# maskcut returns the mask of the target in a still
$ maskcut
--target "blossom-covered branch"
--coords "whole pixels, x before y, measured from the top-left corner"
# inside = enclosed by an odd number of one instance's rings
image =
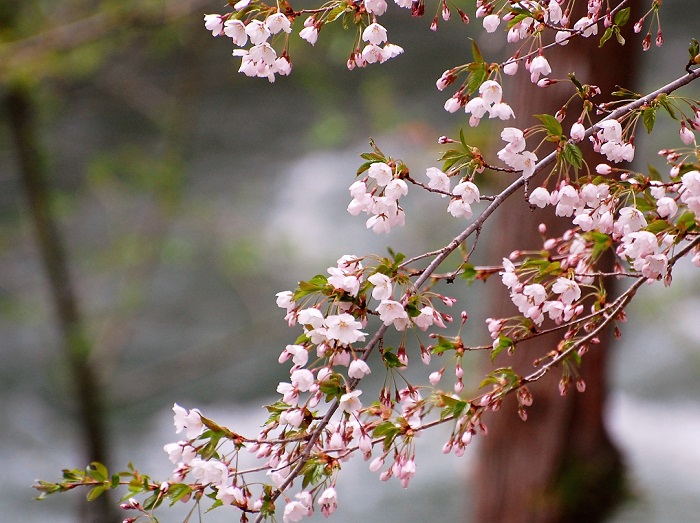
[[[503,127],[500,136],[505,145],[490,159],[461,135],[438,139],[446,147],[440,167],[429,167],[421,180],[404,161],[391,157],[372,141],[349,189],[351,199],[346,211],[355,216],[366,215],[365,227],[381,235],[411,222],[402,205],[412,186],[456,219],[468,221],[460,233],[439,247],[410,257],[390,250],[390,256],[344,254],[327,271],[276,295],[288,325],[302,332],[279,353],[279,364],[290,362],[289,380],[278,384],[279,401],[267,407],[269,416],[258,436],[243,436],[203,416],[199,410],[174,406],[176,433],[185,432],[185,439],[163,447],[176,467],[168,481],[156,482],[132,469],[112,478],[96,463],[85,471],[68,471],[60,483],[41,482],[36,488],[46,494],[88,485],[96,496],[128,479],[130,494],[150,493],[143,503],[130,499],[122,507],[146,518],[165,498],[173,502],[211,498],[214,506],[238,507],[243,522],[253,513],[259,522],[275,514],[277,500],[284,498],[283,521],[299,521],[318,507],[326,517],[337,508],[336,480],[346,460],[360,454],[383,481],[396,477],[405,488],[416,473],[414,435],[439,424],[451,423],[452,431],[442,450],[460,456],[476,434],[486,433],[481,414],[498,407],[505,396],[515,393],[523,420],[534,399],[527,386],[555,368],[561,370],[560,392],[565,393],[573,382],[581,393],[586,386],[577,374],[580,360],[604,328],[624,319],[625,308],[644,283],[670,282],[675,262],[687,256],[700,266],[700,161],[694,131],[700,129],[700,103],[674,94],[700,76],[700,45],[692,41],[685,75],[644,96],[620,89],[617,101],[603,100],[601,90],[567,72],[572,96],[557,113],[533,115],[539,123],[528,128]],[[471,46],[473,61],[447,70],[435,83],[440,91],[463,80],[443,107],[450,112],[464,111],[473,127],[486,118],[505,122],[515,117],[502,84],[503,75],[515,75],[522,64],[535,90],[556,84],[547,55],[576,38],[591,38],[603,30],[597,45],[625,44],[619,29],[630,21],[629,1],[607,2],[587,0],[585,17],[570,20],[575,1],[477,1],[475,14],[487,33],[495,33],[504,21],[506,41],[519,47],[505,62],[488,62],[474,41]],[[335,22],[356,33],[347,63],[349,70],[396,57],[404,50],[388,41],[388,32],[377,20],[389,9],[385,0],[335,0],[296,11],[287,1],[269,5],[257,0],[240,0],[228,14],[205,15],[205,26],[213,35],[229,37],[241,62],[240,73],[273,80],[292,71],[289,42],[297,18],[305,18],[298,36],[314,45],[322,28]],[[536,252],[514,251],[511,256],[482,268],[470,263],[486,221],[520,191],[533,207],[547,208],[571,224],[561,236],[551,236],[541,224],[542,249]],[[489,345],[467,346],[461,333],[468,323],[467,311],[458,312],[456,333],[446,334],[456,300],[437,291],[437,281],[484,280],[497,275],[510,294],[513,316],[485,320]],[[536,362],[537,370],[521,377],[508,367],[496,369],[483,379],[481,392],[465,394],[463,359],[468,352],[488,350],[493,357],[521,349],[524,342],[554,332],[561,336],[560,342]],[[678,121],[681,146],[661,150],[669,165],[668,174],[636,172],[625,166],[635,157],[634,137],[640,124],[651,133],[658,113]],[[638,33],[648,24],[644,48],[653,27],[657,27],[657,46],[663,42],[658,13],[660,1],[650,0],[648,12],[633,26]],[[488,170],[516,177],[505,189],[487,198],[479,186]],[[360,386],[365,376],[381,367],[387,376],[375,399],[367,401]],[[608,303],[603,279],[612,275],[635,279],[624,293]],[[416,358],[431,369],[421,383],[410,383],[402,373]],[[436,10],[446,21],[454,10],[466,24],[470,16],[440,0]],[[580,148],[588,140],[602,162],[589,167]],[[426,2],[396,0],[398,6],[423,15]],[[598,262],[605,253],[614,259],[613,271],[599,269]],[[244,451],[253,455],[260,465],[242,467]],[[454,377],[447,392],[439,387],[446,372]],[[398,346],[389,346],[385,335],[396,330]],[[460,249],[460,262],[449,260]],[[437,29],[437,14],[430,29]]]

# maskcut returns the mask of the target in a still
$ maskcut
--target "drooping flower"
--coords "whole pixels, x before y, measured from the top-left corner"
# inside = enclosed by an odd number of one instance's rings
[[[426,175],[429,179],[428,187],[432,189],[439,190],[445,192],[450,192],[450,184],[449,177],[443,172],[439,169],[435,167],[431,167],[426,170]],[[443,198],[447,195],[443,194],[442,196]]]
[[[325,517],[329,517],[336,510],[337,506],[337,495],[336,490],[332,487],[327,487],[323,492],[318,498],[317,502],[320,507],[322,512]]]
[[[357,359],[351,362],[348,369],[348,376],[351,378],[360,379],[371,372],[371,370],[367,363],[363,360]]]
[[[174,417],[174,423],[177,434],[184,430],[188,439],[193,439],[200,435],[204,430],[204,426],[201,419],[201,412],[197,409],[192,409],[188,411],[182,407],[175,403],[173,407]]]
[[[362,34],[363,41],[368,42],[372,44],[379,45],[387,41],[387,30],[381,25],[375,22],[366,27]]]
[[[221,15],[215,14],[204,15],[205,28],[211,32],[214,37],[218,36],[222,33],[223,29],[223,23]]]
[[[546,76],[551,73],[551,68],[546,58],[542,55],[538,55],[531,61],[529,69],[532,83],[537,83],[539,79],[540,75]]]
[[[342,395],[339,401],[339,407],[342,411],[350,413],[356,412],[363,408],[360,400],[357,398],[362,394],[362,390],[356,390]]]

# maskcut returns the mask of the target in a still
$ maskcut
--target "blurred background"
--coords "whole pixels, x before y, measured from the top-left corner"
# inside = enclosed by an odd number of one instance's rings
[[[204,13],[224,12],[220,1],[0,0],[0,421],[4,429],[0,444],[0,505],[8,521],[108,521],[95,505],[81,506],[85,493],[75,492],[36,502],[30,486],[35,479],[58,480],[62,468],[83,468],[97,451],[116,470],[130,462],[155,478],[165,478],[172,468],[161,446],[178,439],[172,427],[172,403],[195,408],[242,433],[255,434],[265,415],[260,409],[288,370],[275,362],[279,353],[298,333],[287,328],[273,295],[332,266],[341,254],[385,253],[387,244],[410,255],[437,248],[461,226],[446,216],[442,204],[412,189],[406,203],[408,226],[388,236],[377,236],[345,212],[354,175],[370,135],[387,154],[405,160],[417,177],[440,156],[436,138],[467,125],[464,115],[448,115],[441,107],[450,93],[437,91],[433,83],[445,69],[465,62],[471,28],[455,19],[430,32],[430,14],[417,21],[398,9],[384,20],[392,42],[404,46],[405,54],[384,64],[350,72],[345,67],[353,35],[326,29],[315,48],[292,34],[293,74],[272,84],[240,75],[227,38],[213,39],[203,26]],[[700,336],[697,330],[700,282],[694,267],[680,267],[672,288],[647,287],[632,308],[609,370],[612,385],[607,417],[609,429],[627,464],[630,496],[609,522],[685,522],[700,519]],[[473,448],[461,459],[439,454],[445,432],[419,438],[418,474],[407,492],[391,482],[380,484],[362,461],[352,462],[342,480],[337,521],[470,521]],[[647,52],[637,90],[652,88],[683,73],[688,42],[698,26],[690,0],[662,6],[665,46]],[[472,312],[487,286],[449,288],[476,320],[486,313]],[[505,56],[498,38],[481,38],[478,45],[492,57]],[[468,131],[470,141],[487,150],[491,135],[487,127]],[[658,139],[677,140],[677,125],[659,120]],[[203,517],[209,522],[238,520],[232,511],[220,509]],[[653,143],[638,142],[638,157],[645,147],[658,169]],[[180,513],[161,509],[162,521],[182,521]],[[102,434],[105,441],[88,443],[89,435]],[[698,97],[700,89],[694,86],[684,92]]]

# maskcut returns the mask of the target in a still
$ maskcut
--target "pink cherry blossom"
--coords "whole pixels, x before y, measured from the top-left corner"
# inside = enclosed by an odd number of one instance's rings
[[[352,361],[349,366],[348,371],[348,376],[352,378],[359,379],[363,378],[367,374],[372,373],[370,368],[365,361],[358,359]]]
[[[449,177],[443,172],[439,169],[435,167],[431,167],[426,170],[426,175],[429,179],[428,187],[445,192],[450,192],[450,184]],[[445,197],[444,193],[441,197]]]
[[[211,32],[214,37],[218,36],[222,33],[223,29],[223,24],[222,17],[217,14],[209,14],[204,16],[205,28]]]
[[[192,409],[188,411],[182,407],[175,403],[173,407],[174,417],[174,423],[176,431],[176,435],[184,430],[188,439],[193,439],[200,435],[205,429],[201,419],[201,412],[197,409]]]
[[[362,405],[360,400],[358,398],[362,393],[362,391],[357,389],[353,391],[345,394],[340,397],[339,403],[339,407],[342,411],[350,413],[356,412],[362,409]]]

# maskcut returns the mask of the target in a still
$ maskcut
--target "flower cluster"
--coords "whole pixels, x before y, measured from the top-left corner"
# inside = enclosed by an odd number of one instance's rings
[[[384,162],[375,162],[368,166],[367,177],[352,184],[349,189],[352,199],[347,209],[351,215],[356,216],[362,212],[371,216],[366,222],[366,227],[377,233],[388,233],[392,227],[405,225],[405,213],[399,204],[399,199],[408,193],[408,187],[405,181],[396,175],[396,168]]]

